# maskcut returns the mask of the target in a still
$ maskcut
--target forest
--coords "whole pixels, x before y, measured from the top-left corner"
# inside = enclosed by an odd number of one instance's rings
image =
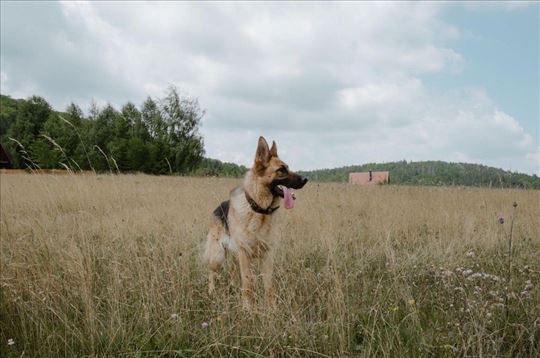
[[[92,170],[98,172],[141,172],[155,174],[187,174],[199,167],[204,157],[204,141],[198,130],[203,113],[197,100],[179,94],[175,87],[171,87],[164,98],[154,99],[150,97],[139,107],[128,101],[119,111],[110,104],[100,108],[93,102],[88,117],[84,115],[80,107],[72,103],[62,112],[55,111],[44,98],[36,96],[16,100],[4,95],[1,97],[0,124],[2,144],[8,153],[15,168],[34,168],[47,169],[62,168],[76,171],[81,170]]]

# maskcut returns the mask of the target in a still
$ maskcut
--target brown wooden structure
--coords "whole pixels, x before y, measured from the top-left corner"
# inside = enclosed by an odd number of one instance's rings
[[[352,184],[368,185],[379,184],[388,184],[390,181],[390,173],[387,171],[382,171],[378,172],[369,170],[368,172],[363,172],[349,173],[349,183]]]

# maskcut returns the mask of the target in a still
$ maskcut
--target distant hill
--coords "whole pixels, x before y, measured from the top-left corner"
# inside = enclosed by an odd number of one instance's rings
[[[536,175],[530,175],[512,172],[484,165],[464,163],[452,163],[441,161],[430,161],[414,162],[401,161],[385,163],[373,163],[329,169],[324,169],[300,172],[313,181],[328,182],[347,182],[349,172],[376,171],[390,171],[390,184],[423,185],[458,185],[492,187],[510,187],[519,188],[540,189],[540,178]]]
[[[414,162],[401,161],[385,163],[373,163],[329,169],[324,169],[308,171],[300,171],[299,173],[313,181],[322,182],[348,182],[349,172],[382,171],[390,171],[390,184],[415,185],[428,185],[432,186],[443,185],[460,185],[467,186],[540,189],[540,178],[535,175],[529,175],[507,171],[500,169],[477,164],[461,163],[452,163],[441,161],[432,161]],[[198,169],[192,174],[200,176],[204,175],[228,177],[242,177],[248,169],[244,166],[240,166],[233,163],[224,163],[218,160],[205,158]]]

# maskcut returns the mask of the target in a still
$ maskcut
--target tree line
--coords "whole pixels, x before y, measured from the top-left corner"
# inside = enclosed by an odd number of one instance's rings
[[[143,172],[153,174],[169,174],[241,177],[248,171],[246,167],[205,157],[203,137],[199,134],[199,126],[204,114],[197,100],[179,94],[175,87],[171,87],[163,98],[155,99],[148,97],[139,108],[129,101],[118,110],[109,104],[101,108],[93,103],[88,115],[84,115],[80,107],[72,103],[62,112],[54,111],[44,98],[35,96],[25,99],[15,99],[0,94],[0,141],[9,154],[15,168],[29,168],[83,170],[93,170],[97,172]],[[363,171],[390,171],[391,184],[422,185],[456,185],[498,187],[512,187],[540,189],[540,178],[536,175],[528,175],[476,164],[435,161],[415,162],[399,161],[387,163],[376,163],[300,172],[312,180],[322,182],[347,182],[349,173]]]
[[[64,112],[55,112],[43,97],[33,96],[25,100],[16,100],[4,95],[0,99],[0,120],[1,142],[8,153],[15,168],[27,168],[85,170],[121,172],[142,172],[156,174],[178,173],[187,174],[198,168],[204,157],[204,143],[199,131],[200,122],[204,114],[197,100],[179,94],[175,87],[171,87],[164,98],[156,99],[148,97],[140,107],[128,101],[119,111],[110,104],[100,108],[94,103],[91,107],[88,117],[84,115],[80,107],[71,102]]]
[[[323,182],[347,182],[350,172],[385,171],[390,171],[390,180],[392,184],[417,185],[453,185],[495,187],[512,187],[519,188],[540,189],[540,178],[536,175],[530,175],[508,171],[483,165],[466,163],[452,163],[441,161],[431,161],[415,162],[400,161],[385,163],[373,163],[329,169],[325,169],[302,172],[302,174],[313,180]]]

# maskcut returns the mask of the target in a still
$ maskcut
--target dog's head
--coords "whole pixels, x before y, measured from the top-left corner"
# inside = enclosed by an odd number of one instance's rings
[[[292,208],[294,205],[294,195],[290,189],[301,189],[306,184],[308,180],[290,170],[287,164],[278,157],[276,142],[275,144],[274,140],[270,149],[267,142],[262,135],[259,139],[253,167],[253,172],[262,183],[267,186],[270,191],[274,196],[278,196],[285,199],[285,208]]]

